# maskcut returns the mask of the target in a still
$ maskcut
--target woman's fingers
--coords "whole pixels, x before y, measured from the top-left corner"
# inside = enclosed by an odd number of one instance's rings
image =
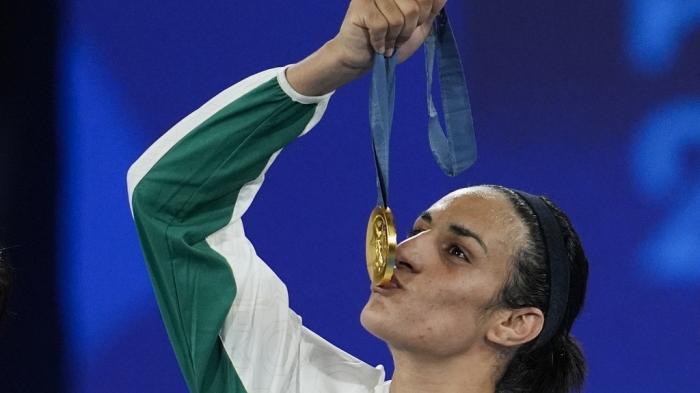
[[[347,62],[364,69],[371,65],[372,59],[372,52],[381,53],[388,57],[393,55],[397,48],[408,45],[410,50],[402,50],[401,55],[412,54],[430,29],[430,25],[435,14],[443,7],[446,0],[352,0],[349,7],[339,33],[334,39]]]
[[[384,52],[385,56],[390,57],[393,53],[396,44],[396,40],[405,28],[405,18],[395,0],[374,0],[376,6],[385,19],[387,28],[385,36],[385,45],[386,51]]]
[[[404,25],[396,41],[396,46],[399,46],[409,39],[415,30],[420,24],[419,21],[421,14],[421,7],[417,0],[395,0],[396,4],[403,15],[404,21]],[[427,6],[428,12],[430,11],[430,6]]]
[[[421,25],[425,23],[431,17],[431,13],[434,7],[434,0],[412,0],[417,4],[418,8],[418,16],[417,25]]]
[[[374,2],[373,9],[364,15],[364,24],[369,34],[370,44],[375,52],[385,54],[387,47],[387,36],[389,29],[389,23],[377,6]]]
[[[384,18],[385,24],[378,20],[373,20],[373,25],[368,27],[370,30],[370,34],[373,47],[380,53],[384,53],[387,58],[391,56],[396,48],[406,42],[411,38],[418,27],[426,23],[430,23],[435,9],[444,5],[445,0],[373,0],[376,8]],[[384,39],[384,51],[381,50],[381,45],[379,41],[383,35]],[[376,26],[377,30],[373,32],[373,26]],[[371,19],[380,19],[372,16]]]
[[[433,18],[429,18],[427,21],[416,28],[411,37],[400,46],[397,51],[398,61],[400,64],[414,54],[416,50],[420,48],[431,31]]]

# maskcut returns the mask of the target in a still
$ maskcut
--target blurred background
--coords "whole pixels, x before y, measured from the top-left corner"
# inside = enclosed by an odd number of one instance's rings
[[[700,363],[700,0],[452,1],[448,5],[468,77],[479,150],[477,165],[457,178],[445,178],[432,160],[428,144],[422,52],[399,68],[391,164],[391,202],[403,237],[416,215],[448,191],[472,184],[497,183],[549,196],[569,213],[585,245],[591,269],[586,306],[574,328],[590,363],[586,392],[697,392]],[[257,71],[298,61],[334,35],[344,14],[345,2],[286,1],[242,2],[67,0],[43,4],[4,2],[1,9],[2,74],[0,137],[0,241],[13,268],[14,284],[9,313],[0,330],[0,392],[187,392],[162,325],[129,212],[125,182],[126,170],[143,150],[174,123],[227,86]],[[364,261],[364,227],[376,197],[367,116],[368,78],[337,91],[324,120],[313,132],[288,147],[271,169],[264,187],[244,220],[258,252],[288,285],[292,306],[310,328],[367,363],[392,366],[386,347],[361,329],[358,315],[369,293]]]

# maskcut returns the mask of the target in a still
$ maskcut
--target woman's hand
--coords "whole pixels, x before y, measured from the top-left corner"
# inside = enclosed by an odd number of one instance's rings
[[[367,70],[371,67],[374,53],[382,53],[389,58],[398,47],[399,61],[405,60],[419,48],[431,30],[432,23],[435,17],[445,5],[446,0],[352,0],[338,34],[333,40],[337,43],[345,64],[349,67]]]
[[[298,92],[308,95],[320,95],[331,91],[357,78],[371,68],[375,53],[382,53],[389,58],[396,50],[399,62],[406,60],[421,46],[431,30],[433,20],[443,8],[447,0],[351,0],[338,34],[315,53],[287,70],[287,80]]]

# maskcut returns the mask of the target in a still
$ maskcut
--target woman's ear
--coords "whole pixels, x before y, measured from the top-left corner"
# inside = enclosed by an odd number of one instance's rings
[[[526,307],[515,309],[506,309],[497,311],[495,315],[495,322],[491,328],[486,332],[486,337],[489,342],[502,346],[509,347],[518,346],[526,343],[536,338],[542,330],[544,322],[544,314],[540,309],[533,307]]]

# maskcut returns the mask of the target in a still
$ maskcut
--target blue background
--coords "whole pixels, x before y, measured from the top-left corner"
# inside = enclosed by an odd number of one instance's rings
[[[434,163],[428,147],[422,52],[400,67],[391,161],[392,203],[402,236],[406,234],[415,216],[448,191],[472,184],[497,183],[549,196],[569,213],[584,243],[591,269],[587,301],[574,330],[585,350],[590,368],[585,392],[697,392],[700,361],[700,0],[554,1],[451,1],[448,5],[460,46],[470,89],[479,149],[478,164],[458,178],[445,178]],[[187,391],[163,328],[129,213],[125,182],[127,167],[165,130],[219,91],[254,72],[299,61],[335,34],[345,11],[343,2],[236,1],[63,1],[60,49],[59,140],[62,165],[59,205],[61,311],[65,341],[67,392],[183,392]],[[369,293],[362,248],[366,218],[376,198],[367,118],[368,78],[338,90],[323,121],[313,132],[288,147],[272,168],[258,198],[244,219],[259,253],[288,285],[292,305],[310,328],[366,362],[391,366],[386,346],[362,330],[357,317]]]

